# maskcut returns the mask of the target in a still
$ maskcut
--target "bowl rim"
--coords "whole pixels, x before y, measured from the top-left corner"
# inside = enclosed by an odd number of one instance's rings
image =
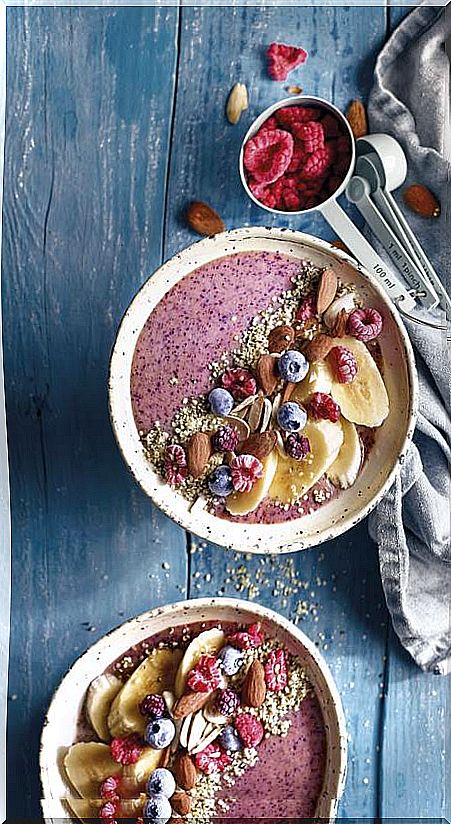
[[[39,766],[41,793],[41,807],[45,820],[54,821],[49,805],[57,800],[52,795],[50,778],[47,764],[49,757],[56,750],[51,738],[52,730],[52,713],[67,680],[82,667],[87,658],[93,663],[109,642],[122,638],[124,630],[135,625],[149,624],[157,618],[166,617],[171,627],[170,618],[175,614],[187,613],[187,624],[190,620],[188,614],[191,609],[232,609],[246,612],[254,617],[271,622],[301,645],[323,680],[325,688],[330,697],[338,735],[334,754],[336,768],[332,773],[329,781],[326,771],[317,803],[316,815],[328,819],[332,823],[336,817],[338,805],[343,793],[346,780],[348,752],[348,736],[345,716],[339,691],[328,665],[323,656],[312,640],[297,626],[275,610],[247,600],[224,597],[203,597],[179,601],[163,606],[159,606],[133,617],[111,629],[78,656],[65,673],[52,695],[45,716],[40,739]],[[314,690],[321,707],[327,739],[327,748],[330,749],[331,728],[324,717],[324,709],[315,686]]]
[[[344,533],[364,519],[377,505],[392,485],[398,465],[403,463],[415,428],[418,410],[418,380],[413,349],[405,325],[397,308],[371,273],[346,252],[321,239],[297,230],[275,227],[252,226],[229,230],[197,241],[170,257],[149,276],[135,293],[121,319],[111,351],[108,378],[108,405],[111,424],[120,453],[129,472],[154,505],[181,527],[195,534],[202,539],[218,544],[222,547],[257,554],[283,554],[319,545]],[[214,529],[202,529],[195,515],[195,507],[187,508],[185,499],[174,491],[169,502],[155,500],[156,487],[162,483],[149,461],[143,475],[139,474],[136,457],[138,443],[140,455],[142,449],[130,402],[130,427],[123,438],[124,416],[119,412],[123,397],[121,389],[122,359],[130,349],[131,341],[126,327],[132,325],[134,314],[147,294],[153,292],[156,279],[161,282],[169,275],[175,262],[188,259],[196,250],[207,251],[224,242],[248,241],[253,239],[281,241],[308,247],[333,257],[347,264],[364,280],[377,295],[392,318],[399,334],[406,358],[408,390],[408,405],[405,435],[397,453],[392,456],[392,467],[383,483],[373,497],[350,518],[343,519],[317,533],[291,539],[277,538],[263,544],[255,537],[253,542],[248,538],[249,532],[256,536],[261,524],[244,524],[255,529],[240,535],[239,541],[229,535],[231,522],[212,516]],[[188,272],[169,284],[156,301],[152,300],[149,315],[172,287],[186,276]],[[142,324],[133,344],[133,352],[142,329]],[[298,524],[297,519],[289,523]],[[218,258],[225,255],[218,252]]]

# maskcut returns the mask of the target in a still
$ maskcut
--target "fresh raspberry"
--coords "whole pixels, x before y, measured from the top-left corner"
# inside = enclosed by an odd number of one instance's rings
[[[167,710],[166,704],[164,699],[161,695],[155,694],[147,694],[142,700],[139,705],[139,711],[143,716],[154,720],[162,717],[166,714]]]
[[[216,690],[219,686],[221,682],[221,676],[217,661],[214,656],[202,655],[197,664],[190,672],[187,681],[188,687],[195,692],[207,693]]]
[[[236,718],[234,724],[237,731],[245,747],[250,748],[256,747],[262,741],[264,734],[264,729],[259,719],[252,715],[247,713],[243,713]]]
[[[230,716],[234,714],[240,705],[240,699],[238,695],[234,690],[228,689],[219,690],[215,700],[215,705],[220,714],[226,716]]]
[[[344,156],[348,157],[350,154],[350,144],[349,139],[347,135],[340,136],[335,142],[335,149],[338,156]]]
[[[265,679],[268,689],[273,692],[280,692],[287,686],[288,676],[286,661],[284,651],[281,649],[277,649],[269,654],[265,667]]]
[[[340,408],[330,395],[320,392],[315,392],[312,395],[308,403],[308,410],[311,417],[317,420],[320,419],[326,419],[336,423],[340,416]]]
[[[302,168],[305,163],[307,159],[307,155],[306,151],[302,142],[296,141],[294,145],[292,158],[290,163],[287,169],[287,173],[292,174],[296,173]]]
[[[347,322],[347,332],[358,340],[366,343],[376,338],[381,333],[383,326],[383,319],[379,312],[373,308],[355,309],[350,315]]]
[[[222,387],[228,390],[236,400],[242,400],[256,393],[256,381],[255,379],[248,370],[240,368],[229,368],[223,373],[221,380]]]
[[[327,181],[327,190],[328,194],[333,194],[340,186],[343,181],[343,176],[331,175]]]
[[[110,776],[104,780],[100,786],[100,798],[113,801],[118,801],[120,798],[119,792],[120,780],[117,776]]]
[[[334,346],[327,356],[332,368],[337,381],[343,384],[350,383],[354,380],[358,370],[357,362],[352,352],[347,348],[343,346]]]
[[[231,762],[230,756],[219,746],[215,743],[211,743],[203,750],[195,755],[195,765],[200,771],[208,775],[218,772],[222,772]]]
[[[340,134],[340,126],[339,122],[336,117],[329,113],[327,113],[321,120],[324,132],[326,138],[337,138]]]
[[[277,200],[275,194],[272,190],[272,186],[266,186],[265,184],[252,180],[248,180],[248,186],[255,198],[261,203],[269,208],[276,208]]]
[[[279,124],[290,130],[295,123],[305,123],[311,121],[318,120],[321,115],[321,110],[298,105],[282,107],[275,112],[275,117]]]
[[[295,320],[302,321],[313,319],[316,315],[316,298],[314,293],[310,293],[303,301],[300,305],[296,312],[295,316]]]
[[[287,132],[277,129],[259,132],[247,141],[244,151],[244,164],[247,171],[259,182],[269,184],[277,180],[286,170],[291,160],[293,152],[293,136]]]
[[[265,131],[271,131],[279,128],[279,125],[277,120],[275,116],[274,115],[270,117],[261,125],[260,132]]]
[[[110,748],[112,758],[118,763],[124,765],[128,765],[136,763],[142,754],[143,750],[142,742],[138,734],[133,734],[125,738],[116,738],[111,741]]]
[[[332,160],[332,151],[329,145],[327,143],[326,145],[312,153],[308,158],[301,172],[303,180],[312,180],[323,177]]]
[[[112,823],[117,812],[117,804],[113,801],[108,801],[99,809],[99,817],[102,819],[107,819]]]
[[[241,631],[234,634],[228,638],[229,643],[242,650],[253,649],[257,648],[264,642],[264,635],[261,630],[261,623],[255,623],[248,626],[246,631]]]
[[[188,473],[186,454],[182,446],[177,444],[173,444],[166,447],[164,463],[165,467],[166,479],[171,486],[175,486],[181,483],[186,477]]]
[[[285,440],[285,451],[290,457],[296,460],[303,460],[311,451],[310,443],[307,437],[300,435],[297,433],[290,433]]]
[[[232,481],[234,489],[241,492],[249,492],[257,481],[263,476],[263,467],[261,461],[252,455],[248,454],[243,454],[233,458],[230,463],[230,467],[232,474]]]
[[[217,431],[213,437],[213,446],[216,452],[233,452],[237,447],[239,440],[239,435],[237,429],[231,426],[221,426]]]
[[[268,73],[271,78],[276,81],[283,81],[287,79],[289,73],[307,60],[308,55],[306,51],[301,48],[280,43],[271,43],[267,50],[268,69]]]
[[[320,122],[310,121],[304,124],[293,124],[292,132],[295,137],[302,142],[307,154],[311,154],[324,146],[324,132],[322,124]]]

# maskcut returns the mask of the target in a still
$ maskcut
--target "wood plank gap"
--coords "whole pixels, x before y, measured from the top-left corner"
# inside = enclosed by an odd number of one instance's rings
[[[186,532],[186,540],[187,562],[187,569],[186,596],[188,600],[191,596],[191,579],[192,565],[193,543],[193,536],[190,532]]]
[[[163,245],[162,254],[163,258],[162,263],[166,258],[166,253],[167,245],[166,241],[167,235],[167,223],[169,211],[169,185],[171,169],[171,165],[174,142],[174,137],[176,114],[178,91],[178,83],[180,72],[181,46],[182,30],[182,11],[181,0],[179,0],[177,14],[177,21],[175,42],[176,56],[175,67],[174,88],[170,118],[170,122],[169,141],[165,175],[165,191],[163,217]]]
[[[386,625],[384,655],[383,661],[384,663],[381,685],[381,696],[377,721],[377,740],[375,757],[376,761],[376,818],[381,820],[383,813],[383,770],[382,766],[383,762],[383,755],[384,737],[386,717],[386,698],[388,690],[389,680],[389,649],[390,627],[390,620],[387,616]]]

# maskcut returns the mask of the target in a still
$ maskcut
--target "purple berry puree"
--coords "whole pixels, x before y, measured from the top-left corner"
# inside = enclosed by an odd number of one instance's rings
[[[223,797],[228,797],[230,807],[227,813],[227,819],[264,819],[313,818],[323,785],[325,775],[326,737],[321,710],[316,696],[312,695],[303,700],[300,710],[291,716],[292,725],[286,738],[272,737],[264,740],[258,748],[259,761],[239,778],[231,790],[219,794]],[[235,799],[231,804],[230,797]]]
[[[299,272],[299,260],[282,254],[266,252],[249,252],[220,258],[193,271],[167,293],[148,318],[136,345],[131,376],[131,396],[137,429],[147,433],[158,420],[164,428],[168,427],[176,410],[181,406],[184,398],[203,394],[211,388],[208,364],[218,359],[222,353],[236,347],[236,336],[243,332],[256,314],[269,306],[272,299],[291,286],[291,278]]]

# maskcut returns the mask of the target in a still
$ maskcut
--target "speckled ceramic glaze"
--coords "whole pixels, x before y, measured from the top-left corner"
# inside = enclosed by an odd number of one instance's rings
[[[320,705],[326,737],[326,754],[323,784],[319,794],[315,815],[322,818],[334,819],[338,802],[343,791],[346,771],[347,742],[346,727],[340,699],[330,672],[322,657],[312,642],[296,627],[277,613],[258,605],[239,600],[217,598],[187,601],[156,609],[129,621],[100,640],[78,659],[66,675],[54,696],[46,717],[41,742],[40,765],[42,789],[42,810],[45,818],[71,818],[63,798],[71,793],[61,766],[67,749],[76,740],[78,720],[87,689],[92,680],[132,646],[154,635],[191,623],[215,621],[245,623],[260,621],[266,634],[277,639],[301,659]]]
[[[417,402],[417,381],[412,348],[398,312],[377,283],[350,258],[323,241],[301,233],[282,229],[248,228],[224,233],[195,244],[164,264],[144,285],[131,304],[122,321],[111,358],[109,386],[110,413],[114,431],[125,461],[141,487],[163,511],[183,527],[205,539],[238,550],[265,553],[289,552],[324,542],[344,532],[368,514],[391,484],[397,464],[403,460],[414,428]],[[298,519],[275,524],[246,524],[220,519],[196,503],[191,508],[187,500],[159,478],[146,457],[138,432],[133,410],[130,386],[133,359],[137,342],[153,309],[172,288],[199,267],[228,255],[255,251],[283,254],[295,259],[309,259],[317,266],[333,265],[342,281],[355,283],[362,297],[384,315],[384,330],[379,340],[384,360],[384,378],[390,401],[390,413],[379,433],[369,461],[365,465],[353,487],[340,493],[336,498],[312,513]],[[216,323],[214,318],[204,318],[205,325]],[[210,359],[206,351],[205,370]],[[256,287],[250,282],[249,291]]]

